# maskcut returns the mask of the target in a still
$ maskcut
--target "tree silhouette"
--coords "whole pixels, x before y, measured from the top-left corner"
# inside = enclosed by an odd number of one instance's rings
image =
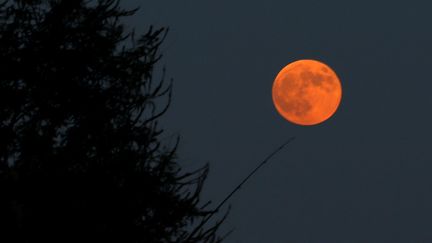
[[[201,222],[215,213],[208,208],[209,203],[201,204],[200,193],[208,172],[208,166],[187,174],[181,170],[176,155],[176,146],[168,147],[161,143],[162,130],[157,124],[157,120],[168,108],[171,97],[172,85],[164,83],[164,78],[155,81],[153,73],[156,64],[160,58],[159,48],[167,32],[165,28],[151,29],[136,40],[132,32],[126,33],[121,18],[134,14],[136,10],[126,11],[119,7],[119,2],[112,0],[91,1],[79,0],[17,0],[1,2],[0,9],[0,232],[0,242],[217,242],[221,240],[216,231],[223,219],[206,228]]]

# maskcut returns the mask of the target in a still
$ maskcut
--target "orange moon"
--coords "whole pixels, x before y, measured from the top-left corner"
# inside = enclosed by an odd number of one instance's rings
[[[339,79],[335,72],[330,67],[323,63],[315,60],[298,60],[287,65],[279,72],[274,81],[272,89],[272,94],[273,102],[279,114],[287,120],[295,124],[302,125],[315,125],[324,122],[335,113],[340,103],[342,96],[342,87]]]

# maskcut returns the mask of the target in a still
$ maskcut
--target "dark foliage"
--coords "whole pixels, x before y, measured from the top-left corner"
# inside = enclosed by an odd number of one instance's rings
[[[166,29],[150,29],[136,41],[130,33],[126,33],[120,21],[123,17],[131,15],[136,11],[121,10],[117,1],[51,0],[3,1],[0,8],[0,242],[218,242],[216,231],[220,222],[208,228],[199,223],[214,212],[201,204],[199,196],[208,171],[207,167],[191,173],[181,172],[176,156],[175,146],[170,148],[161,144],[161,130],[157,125],[157,120],[167,109],[171,95],[171,84],[164,84],[164,79],[155,81],[153,70],[160,57],[159,48],[166,34]]]

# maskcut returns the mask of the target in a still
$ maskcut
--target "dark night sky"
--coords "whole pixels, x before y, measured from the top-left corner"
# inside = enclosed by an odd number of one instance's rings
[[[271,242],[432,242],[432,168],[431,129],[432,81],[430,77],[432,48],[432,2],[428,1],[276,1],[190,0],[178,1],[158,0],[141,2],[129,0],[124,2],[124,7],[142,6],[138,14],[126,22],[141,32],[150,24],[170,27],[170,33],[164,45],[162,63],[166,66],[168,76],[174,78],[174,101],[162,124],[169,134],[179,134],[183,137],[179,153],[184,169],[192,169],[209,162],[212,169],[204,191],[204,197],[217,203],[251,170],[275,148],[292,136],[298,138],[254,176],[231,200],[232,211],[222,230],[235,229],[226,242],[262,243]],[[274,78],[281,68],[290,62],[304,58],[321,60],[333,68],[340,77],[343,88],[342,103],[335,115],[325,123],[311,127],[301,127],[289,123],[279,116],[272,104],[271,89]]]

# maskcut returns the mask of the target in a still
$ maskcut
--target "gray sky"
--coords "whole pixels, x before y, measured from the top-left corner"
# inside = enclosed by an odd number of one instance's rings
[[[184,169],[192,169],[209,162],[212,169],[204,191],[204,199],[210,199],[217,203],[251,170],[275,148],[292,136],[298,138],[260,171],[231,199],[232,211],[221,231],[235,229],[226,242],[232,243],[295,242],[432,242],[432,168],[431,129],[432,81],[430,77],[432,46],[431,13],[432,1],[328,1],[316,0],[288,1],[174,0],[137,1],[127,0],[124,5],[129,7],[141,5],[141,10],[127,22],[139,31],[144,31],[149,24],[170,27],[170,32],[162,50],[164,55],[161,64],[166,66],[168,76],[174,79],[174,101],[162,124],[169,134],[179,134],[183,137],[179,153]],[[271,87],[274,79],[281,68],[290,62],[304,58],[321,60],[333,68],[340,78],[343,86],[342,103],[335,115],[325,123],[311,127],[301,127],[288,123],[275,111],[271,97]]]

